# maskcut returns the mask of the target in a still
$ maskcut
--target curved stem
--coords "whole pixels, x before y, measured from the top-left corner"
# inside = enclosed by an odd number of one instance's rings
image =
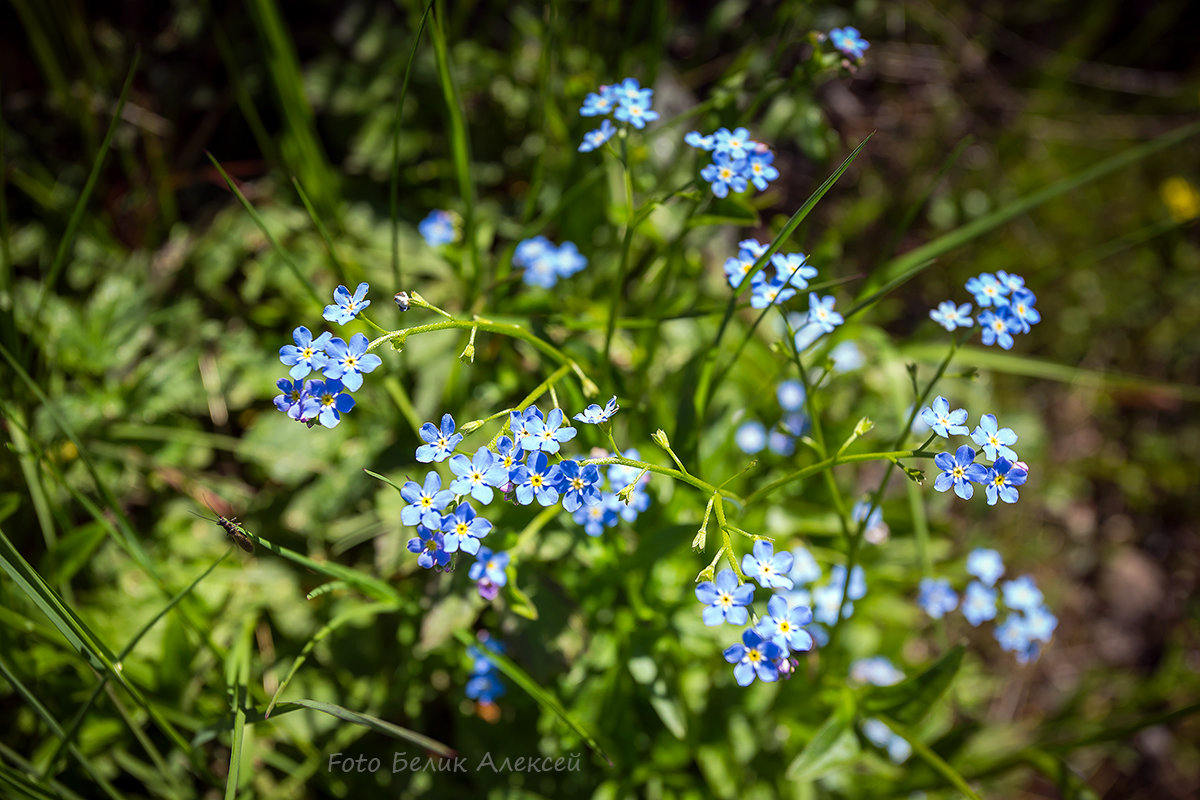
[[[617,464],[636,468],[673,478],[691,485],[711,495],[718,495],[729,499],[740,504],[744,502],[742,498],[736,494],[727,490],[716,487],[709,483],[681,471],[623,457],[609,456],[611,457],[581,459],[578,463],[582,466],[590,465]]]
[[[396,339],[403,341],[409,336],[442,330],[474,328],[519,339],[528,343],[545,355],[558,363],[569,367],[579,377],[585,397],[597,395],[600,389],[582,370],[576,361],[552,345],[517,325],[508,323],[500,323],[478,318],[471,321],[452,319],[442,322],[429,323],[389,332],[370,342],[368,352],[383,344]]]
[[[746,505],[751,504],[788,484],[811,476],[839,464],[858,463],[875,460],[887,460],[893,462],[902,458],[932,458],[934,454],[919,450],[898,450],[895,451],[836,456],[820,461],[776,480],[751,493],[746,499]]]

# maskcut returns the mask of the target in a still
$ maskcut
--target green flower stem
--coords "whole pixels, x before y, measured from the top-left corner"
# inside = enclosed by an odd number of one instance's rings
[[[897,462],[893,460],[888,466],[867,510],[858,524],[851,545],[847,561],[847,578],[843,590],[842,600],[835,623],[830,633],[830,645],[835,641],[843,618],[842,614],[850,582],[850,572],[856,564],[862,537],[867,521],[879,504]],[[910,434],[913,422],[935,386],[944,374],[962,341],[962,334],[958,333],[952,341],[950,348],[937,370],[913,406],[905,425],[898,434],[894,446],[899,446]],[[923,577],[929,577],[933,571],[929,553],[929,532],[922,513],[918,516],[914,509],[914,519],[918,522],[914,527],[914,535]],[[922,457],[932,457],[925,449],[937,436],[933,433],[916,452],[922,452]],[[920,499],[910,489],[909,498],[914,508]],[[939,632],[944,644],[945,638],[943,622],[938,620]]]
[[[622,452],[620,448],[618,447],[612,434],[611,423],[607,423],[605,426],[605,432],[609,442],[612,447],[613,451],[616,455],[621,456]]]
[[[636,468],[673,478],[691,485],[709,494],[727,498],[739,504],[745,503],[741,497],[727,490],[716,487],[689,474],[677,470],[626,458],[613,456],[609,457],[583,459],[578,462],[581,466],[592,465],[617,464]],[[720,516],[725,512],[721,511]]]
[[[599,388],[581,369],[578,363],[552,345],[515,324],[494,322],[480,318],[472,320],[459,320],[451,318],[444,322],[429,323],[389,332],[373,340],[368,347],[368,352],[385,343],[398,339],[402,342],[409,336],[442,330],[476,328],[489,332],[507,336],[525,341],[551,359],[571,369],[579,377],[584,395],[590,397],[599,393]]]
[[[381,333],[388,333],[387,329],[380,326],[370,319],[365,314],[361,313],[356,317]]]
[[[782,477],[756,490],[746,498],[746,505],[752,504],[791,483],[804,479],[840,464],[860,463],[878,460],[888,460],[894,465],[897,460],[905,458],[932,458],[934,454],[919,450],[899,450],[883,452],[877,452],[830,457]]]
[[[816,386],[810,382],[800,352],[795,346],[794,335],[786,321],[786,316],[780,306],[780,313],[784,318],[792,347],[793,357],[798,369],[801,380],[805,390],[805,405],[820,456],[827,459],[829,455],[820,416],[820,410],[816,404]],[[844,502],[839,488],[831,470],[822,473],[834,505],[844,537],[850,537],[849,524]],[[834,455],[834,459],[843,457],[844,447]]]
[[[620,160],[623,174],[627,212],[627,219],[623,239],[616,283],[611,299],[606,329],[604,349],[604,361],[610,363],[611,342],[614,334],[627,270],[633,235],[639,221],[634,205],[632,177],[628,161],[628,139],[627,132],[623,131],[620,139],[621,143]]]
[[[714,505],[723,542],[723,551],[738,578],[740,583],[747,583],[747,578],[738,563],[729,533],[722,498],[717,497]]]
[[[964,777],[939,756],[905,726],[885,715],[879,715],[879,719],[895,732],[899,736],[909,743],[915,753],[959,791],[963,796],[975,800],[982,800],[979,796],[967,783]]]
[[[410,296],[410,305],[424,308],[431,310],[448,319],[455,319],[451,314],[429,302],[418,293],[414,291]]]
[[[518,534],[516,543],[508,551],[512,559],[511,566],[515,566],[524,556],[532,554],[537,539],[537,535],[562,509],[560,504],[555,504],[541,510]]]
[[[530,406],[556,382],[566,375],[570,369],[569,365],[562,365],[525,397],[514,409],[507,409],[490,416],[480,422],[480,426],[495,419],[509,415],[511,411],[523,411]],[[488,448],[494,451],[501,436],[509,431],[509,423],[506,419],[504,424],[489,443]]]

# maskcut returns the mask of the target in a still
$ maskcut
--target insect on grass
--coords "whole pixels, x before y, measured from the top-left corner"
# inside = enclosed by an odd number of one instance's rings
[[[218,514],[214,517],[208,517],[193,511],[192,513],[199,518],[214,522],[221,526],[240,548],[249,553],[254,553],[254,545],[252,541],[235,517],[228,518]]]

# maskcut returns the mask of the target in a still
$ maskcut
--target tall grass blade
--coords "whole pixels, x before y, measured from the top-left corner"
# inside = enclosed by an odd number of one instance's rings
[[[147,712],[164,733],[185,752],[191,752],[186,741],[162,715],[146,701],[141,692],[126,679],[114,655],[22,556],[1,529],[0,531],[0,569],[8,575],[31,602],[40,609],[79,655],[94,669],[107,675],[125,690],[135,702]]]
[[[351,710],[338,705],[306,699],[287,701],[277,707],[275,717],[302,708],[309,708],[399,739],[412,742],[443,757],[455,757],[456,751],[444,744],[427,736],[367,714]]]
[[[263,233],[272,247],[304,287],[316,304],[322,306],[326,305],[310,281],[304,274],[289,252],[282,246],[253,206],[235,183],[212,154],[206,151],[206,155],[255,223]]]
[[[412,66],[417,53],[423,31],[432,10],[434,0],[429,0],[423,12],[415,35],[403,76],[400,93],[397,99],[393,125],[392,148],[392,161],[389,178],[389,209],[391,224],[391,262],[394,286],[401,288],[403,284],[399,255],[399,214],[398,203],[400,166],[399,161],[399,148],[402,114],[412,70]]]
[[[73,208],[49,271],[42,283],[35,308],[31,327],[36,327],[46,296],[53,288],[73,249],[76,232],[83,217],[119,124],[140,59],[140,51],[136,51],[117,102],[116,108],[99,150],[92,164],[91,170]]]
[[[494,664],[540,705],[556,714],[572,730],[583,739],[586,744],[611,767],[613,763],[592,735],[568,712],[551,692],[543,688],[524,671],[507,657],[484,648],[479,648],[480,652]],[[466,647],[478,647],[478,643],[467,631],[455,630],[454,637]]]
[[[331,168],[318,134],[312,109],[304,89],[303,75],[294,45],[275,0],[249,0],[246,4],[264,46],[264,54],[283,120],[283,134],[280,141],[280,150],[288,170],[300,177],[313,194],[315,204],[323,215],[332,217],[337,214],[339,185],[337,173]]]
[[[1176,130],[1144,144],[1133,147],[1070,176],[1023,197],[883,264],[876,269],[865,283],[858,297],[865,297],[890,281],[902,278],[908,279],[923,271],[935,259],[985,234],[1011,220],[1055,198],[1184,141],[1200,133],[1200,122]]]
[[[476,191],[471,174],[470,142],[462,108],[462,104],[449,64],[448,46],[442,24],[445,17],[443,4],[437,4],[437,11],[432,15],[431,36],[435,51],[439,81],[447,107],[449,118],[449,135],[452,158],[459,188],[460,199],[463,205],[463,235],[468,260],[469,272],[461,276],[468,286],[468,294],[472,299],[477,296],[482,278],[480,274],[480,259],[474,225],[474,213],[477,202]],[[484,283],[490,283],[490,276]]]

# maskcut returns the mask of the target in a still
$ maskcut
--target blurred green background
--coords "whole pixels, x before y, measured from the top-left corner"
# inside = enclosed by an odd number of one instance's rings
[[[424,7],[412,3],[10,2],[0,8],[1,189],[0,342],[4,344],[0,528],[114,651],[225,550],[224,533],[187,512],[236,513],[251,531],[315,558],[353,564],[403,588],[409,610],[352,621],[317,646],[290,690],[395,721],[468,753],[585,752],[583,772],[544,776],[331,776],[323,758],[334,751],[390,753],[407,745],[308,711],[256,726],[244,797],[362,797],[387,786],[405,796],[463,796],[503,785],[536,796],[883,796],[946,792],[929,768],[853,767],[815,787],[790,784],[779,775],[822,720],[812,702],[837,702],[827,682],[802,699],[738,690],[698,621],[690,581],[709,558],[687,551],[704,503],[678,486],[656,485],[654,508],[607,545],[585,540],[565,515],[542,531],[518,583],[541,612],[535,623],[475,602],[467,585],[421,573],[405,552],[396,494],[360,470],[413,475],[414,425],[452,411],[461,423],[515,404],[551,371],[533,352],[481,334],[474,366],[457,360],[464,337],[427,337],[389,354],[336,431],[298,429],[273,409],[279,350],[297,324],[319,329],[320,303],[338,283],[371,282],[374,318],[387,328],[406,324],[387,299],[404,288],[456,312],[518,317],[589,365],[604,395],[622,396],[624,441],[657,460],[649,433],[661,426],[697,460],[698,474],[728,476],[745,465],[730,443],[735,412],[763,410],[781,368],[763,335],[716,398],[713,417],[686,427],[678,416],[679,378],[711,334],[712,318],[622,327],[609,369],[598,356],[615,264],[603,255],[563,293],[524,292],[517,282],[479,280],[421,243],[414,226],[432,207],[467,211],[453,155],[454,129],[428,28],[418,43],[398,138],[398,278],[393,271],[389,187],[397,99]],[[616,174],[574,151],[589,123],[576,114],[586,92],[630,74],[654,89],[660,121],[637,148],[639,194],[677,185],[691,174],[677,143],[687,130],[741,122],[775,148],[782,179],[753,201],[761,225],[688,230],[678,204],[651,219],[622,291],[630,318],[724,308],[720,266],[742,236],[768,238],[864,136],[873,139],[793,239],[851,296],[880,264],[1087,168],[1200,119],[1199,7],[1192,2],[1100,3],[448,3],[440,22],[469,140],[476,242],[491,276],[502,278],[514,242],[544,230],[592,255],[615,251],[623,220]],[[976,347],[959,357],[951,392],[1019,429],[1033,473],[1019,505],[994,516],[949,505],[927,491],[939,562],[986,543],[1037,580],[1061,620],[1056,639],[1035,665],[1019,669],[981,633],[955,629],[977,647],[937,731],[956,715],[974,736],[960,769],[997,797],[1194,797],[1200,790],[1200,627],[1195,453],[1200,452],[1200,151],[1193,137],[1054,198],[945,254],[847,328],[869,358],[861,374],[829,388],[837,431],[869,413],[891,438],[904,363],[936,364],[946,349],[926,313],[980,271],[1020,272],[1037,293],[1043,321],[1010,355]],[[98,796],[87,762],[123,796],[219,796],[230,758],[224,653],[252,640],[251,702],[261,705],[320,626],[362,601],[344,592],[305,600],[320,578],[261,551],[251,559],[235,553],[141,641],[123,668],[193,745],[190,762],[125,694],[104,693],[78,728],[79,758],[56,758],[48,796]],[[66,726],[94,689],[95,676],[7,576],[0,580],[0,763],[45,765],[59,741],[45,716]],[[935,655],[934,637],[912,638],[912,537],[903,487],[884,505],[894,540],[867,561],[880,595],[857,610],[851,641],[915,669]],[[511,685],[498,720],[487,721],[462,697],[465,659],[451,632],[490,627],[524,668],[580,716],[619,766],[610,770],[556,719]],[[788,527],[831,555],[840,548],[817,486],[758,524]],[[853,23],[872,46],[853,72],[812,69],[813,32]],[[287,265],[204,156],[219,159],[295,263]],[[136,52],[137,66],[104,160],[94,169]],[[331,252],[292,182],[297,179],[335,245]],[[575,385],[560,385],[565,408],[583,408]],[[1004,761],[1033,741],[1042,756]],[[782,689],[804,696],[804,671]],[[38,714],[15,681],[46,704]],[[224,733],[196,739],[226,716]]]

